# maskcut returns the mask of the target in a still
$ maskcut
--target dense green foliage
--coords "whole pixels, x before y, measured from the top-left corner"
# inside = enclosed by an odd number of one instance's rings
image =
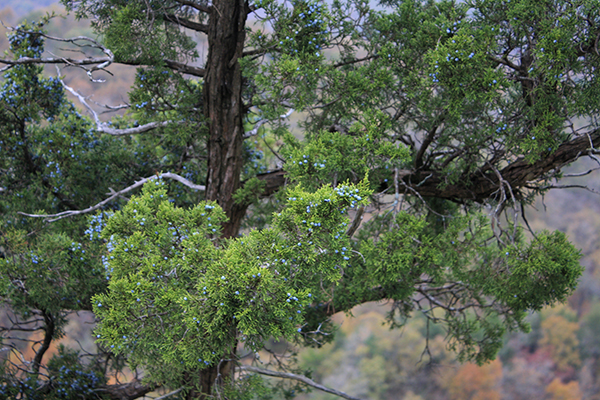
[[[598,141],[595,116],[598,105],[596,26],[589,21],[600,21],[600,2],[532,1],[382,1],[383,11],[372,10],[366,1],[257,1],[256,24],[238,44],[240,58],[227,59],[223,71],[241,71],[238,80],[218,82],[223,93],[233,93],[230,82],[242,84],[244,136],[233,206],[219,203],[180,182],[211,185],[212,171],[238,163],[234,144],[220,161],[212,151],[235,131],[236,116],[216,141],[208,129],[219,112],[208,92],[209,73],[188,63],[198,59],[197,46],[184,27],[203,33],[220,12],[216,1],[212,12],[199,12],[176,1],[64,1],[80,17],[95,17],[94,26],[118,62],[139,66],[129,97],[129,112],[104,126],[81,115],[66,97],[60,78],[45,78],[38,62],[14,64],[4,75],[0,96],[0,298],[13,317],[1,321],[8,331],[26,333],[28,323],[43,335],[31,360],[20,364],[13,361],[25,349],[8,340],[13,355],[4,359],[1,390],[36,396],[26,390],[70,398],[84,386],[62,387],[72,370],[88,385],[106,386],[106,373],[128,365],[145,373],[145,384],[205,391],[203,379],[242,354],[258,352],[272,338],[317,348],[334,337],[330,316],[370,301],[388,300],[394,304],[387,321],[396,328],[417,312],[446,331],[447,344],[461,360],[482,363],[495,359],[506,331],[527,330],[526,314],[568,299],[582,272],[580,254],[561,232],[527,232],[520,224],[521,209],[546,190],[565,163],[575,160]],[[95,333],[100,353],[87,364],[66,348],[45,364],[44,355],[52,341],[61,337],[70,311],[91,310],[99,320]],[[21,25],[10,36],[12,61],[43,56],[45,21]],[[91,207],[144,177],[147,181],[140,193],[114,199],[87,215],[62,213]],[[289,108],[304,112],[299,139],[281,117]],[[246,218],[237,238],[220,235],[227,218]],[[135,134],[117,135],[112,131],[156,122],[165,123]],[[269,181],[276,171],[285,174],[285,184]],[[177,182],[159,177],[166,172],[180,174]],[[212,41],[208,52],[219,51]]]

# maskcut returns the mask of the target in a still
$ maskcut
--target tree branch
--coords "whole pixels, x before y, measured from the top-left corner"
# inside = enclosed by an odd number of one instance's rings
[[[45,64],[64,64],[84,69],[92,82],[104,82],[104,80],[93,78],[92,73],[99,70],[103,70],[113,63],[115,63],[114,55],[111,50],[107,48],[94,39],[83,36],[79,36],[71,38],[63,38],[51,36],[40,32],[25,31],[14,28],[8,28],[17,32],[32,33],[42,36],[50,40],[72,44],[78,47],[88,47],[95,48],[106,54],[106,57],[87,57],[83,59],[76,59],[68,57],[42,57],[38,58],[24,57],[17,59],[0,59],[0,64],[6,64],[6,66],[0,69],[0,73],[18,65]],[[199,77],[203,77],[205,72],[203,68],[192,66],[173,60],[164,59],[163,61],[167,67],[180,72]],[[140,66],[144,64],[134,61],[119,61],[120,64]],[[186,5],[192,5],[191,1],[185,1]],[[198,7],[206,8],[203,5]]]
[[[34,218],[43,218],[48,222],[53,222],[65,218],[77,215],[85,214],[96,210],[104,206],[123,194],[127,193],[134,189],[139,187],[152,180],[158,178],[167,178],[175,180],[194,190],[205,191],[205,185],[197,185],[179,175],[172,173],[162,173],[150,177],[144,178],[130,186],[112,194],[111,196],[97,204],[82,210],[71,210],[65,211],[55,214],[31,214],[20,212],[18,214]]]
[[[317,383],[310,379],[302,375],[284,372],[269,370],[251,366],[246,366],[244,365],[239,367],[240,370],[247,371],[269,376],[287,379],[297,380],[310,386],[327,393],[333,394],[340,397],[350,400],[361,400],[351,396],[343,392],[333,389],[327,387]]]
[[[348,229],[346,233],[347,237],[352,237],[360,225],[362,221],[365,208],[364,206],[360,206],[357,210],[356,214],[353,221],[351,225]]]
[[[481,203],[492,197],[498,189],[500,184],[495,173],[487,165],[465,177],[458,184],[447,184],[445,173],[438,171],[427,171],[401,170],[399,174],[399,181],[405,189],[405,193],[421,196],[434,197],[460,202],[473,201]],[[551,154],[544,155],[538,160],[531,163],[522,158],[516,160],[499,171],[504,180],[513,189],[516,200],[520,200],[519,188],[532,188],[531,183],[550,171],[571,163],[583,156],[589,155],[594,148],[600,145],[600,128],[586,135],[583,135],[562,144]],[[269,197],[286,183],[284,169],[277,169],[264,174],[257,175],[258,178],[267,182],[261,197]]]
[[[182,73],[199,77],[204,77],[205,73],[205,69],[203,68],[192,66],[179,62],[172,60],[164,60],[166,66],[174,70],[178,71]],[[137,65],[135,64],[129,64],[132,65]]]
[[[403,177],[405,185],[424,196],[430,196],[457,201],[472,200],[478,202],[482,202],[491,197],[498,189],[500,183],[495,173],[486,168],[485,173],[481,170],[475,172],[461,180],[459,184],[445,184],[445,175],[437,171],[413,172]],[[600,145],[600,130],[596,130],[587,135],[583,135],[560,145],[557,150],[552,153],[543,156],[538,160],[532,163],[522,158],[510,164],[499,171],[504,180],[514,189],[516,197],[518,189],[524,187],[552,170],[573,162],[590,151],[595,146]],[[426,174],[431,176],[428,180],[417,185],[413,182],[419,182]],[[464,182],[470,182],[466,186]]]
[[[193,8],[201,12],[207,13],[211,13],[212,7],[203,5],[190,0],[174,0],[178,3],[184,6],[188,6]]]
[[[189,29],[207,34],[208,34],[208,25],[195,22],[178,16],[174,14],[165,14],[164,17],[166,20],[172,22]]]
[[[173,396],[177,394],[183,390],[183,388],[180,388],[173,391],[161,396],[154,399],[152,400],[162,400],[166,399],[171,396]]]
[[[84,69],[92,82],[103,82],[103,80],[97,80],[93,78],[92,73],[98,70],[103,70],[114,62],[114,55],[111,50],[107,48],[95,40],[84,36],[79,36],[71,38],[61,38],[55,37],[39,32],[26,31],[14,28],[7,28],[13,31],[36,34],[51,40],[73,44],[78,47],[89,47],[101,50],[107,57],[88,57],[85,59],[74,59],[66,57],[33,58],[29,57],[21,57],[16,60],[0,59],[0,63],[7,65],[0,69],[0,73],[17,65],[40,64],[65,64],[78,67]],[[85,66],[98,64],[90,68]],[[85,44],[80,44],[82,42]]]
[[[507,66],[515,71],[519,72],[522,70],[521,66],[515,64],[508,60],[507,56],[500,58],[490,55],[486,57],[490,60],[503,65]]]
[[[43,357],[49,348],[51,343],[54,338],[55,330],[55,324],[54,317],[42,310],[42,315],[44,319],[45,327],[43,328],[44,332],[44,338],[41,346],[36,352],[33,362],[32,369],[33,373],[37,376],[39,373],[39,371]]]
[[[112,128],[100,120],[98,115],[92,107],[87,103],[86,99],[72,88],[65,84],[63,80],[60,77],[60,72],[57,65],[58,78],[64,88],[77,97],[80,102],[85,106],[92,115],[96,124],[96,130],[100,132],[115,136],[123,136],[135,134],[141,134],[160,127],[164,127],[173,122],[170,121],[153,122],[136,127],[131,128],[119,129]]]
[[[255,124],[254,128],[250,131],[244,134],[243,138],[246,139],[251,137],[257,135],[258,131],[262,125],[268,122],[271,122],[267,119],[262,119],[258,121]],[[285,114],[280,115],[278,119],[285,119],[289,117],[293,112],[295,110],[291,109]]]
[[[270,51],[276,49],[276,46],[272,46],[265,48],[261,48],[250,50],[244,51],[242,54],[243,57],[248,56],[252,56],[265,54]]]
[[[138,379],[134,379],[128,383],[122,384],[108,385],[98,390],[100,393],[107,395],[112,400],[133,400],[141,397],[157,389],[157,386],[144,384]]]

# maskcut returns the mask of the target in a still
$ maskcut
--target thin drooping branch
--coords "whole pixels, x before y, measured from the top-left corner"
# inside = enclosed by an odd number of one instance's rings
[[[85,98],[72,88],[65,84],[63,80],[60,77],[60,72],[57,65],[58,78],[64,88],[78,98],[78,99],[88,110],[91,113],[96,124],[96,130],[100,132],[115,136],[123,136],[144,133],[160,127],[164,127],[173,122],[167,121],[153,122],[135,127],[122,129],[116,129],[109,126],[100,120],[98,115],[94,109],[88,104]]]
[[[88,213],[101,208],[115,199],[132,190],[144,185],[145,183],[157,178],[166,178],[175,180],[194,190],[205,191],[205,185],[197,185],[181,176],[173,173],[162,173],[145,178],[117,192],[112,193],[112,195],[106,199],[94,205],[82,210],[69,210],[54,214],[31,214],[20,212],[18,214],[34,218],[43,218],[48,222],[53,222],[65,218]]]
[[[343,392],[333,389],[327,387],[323,385],[317,383],[310,379],[305,376],[291,373],[269,370],[261,368],[250,366],[240,366],[239,369],[243,371],[246,371],[279,378],[290,379],[299,381],[324,392],[328,393],[350,400],[360,400],[360,399],[349,395]]]

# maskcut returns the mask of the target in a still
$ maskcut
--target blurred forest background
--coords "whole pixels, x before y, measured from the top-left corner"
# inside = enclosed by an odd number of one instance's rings
[[[297,355],[299,366],[310,371],[314,380],[360,398],[376,400],[391,399],[422,400],[521,400],[538,399],[559,400],[600,399],[600,171],[580,177],[564,179],[560,184],[588,186],[589,190],[575,188],[555,189],[526,210],[527,219],[534,230],[562,230],[583,251],[582,263],[586,269],[577,290],[567,303],[530,316],[531,333],[506,335],[505,345],[495,361],[481,367],[471,364],[460,364],[454,361],[454,355],[446,349],[442,329],[427,324],[424,318],[414,317],[400,330],[391,331],[384,323],[384,317],[389,308],[387,304],[368,304],[353,310],[353,318],[343,315],[335,315],[339,330],[335,341],[318,349],[306,349]],[[62,68],[66,83],[97,103],[117,105],[127,101],[127,91],[133,81],[136,68],[112,65],[104,83],[92,83],[82,70]],[[7,50],[6,28],[24,20],[37,20],[48,12],[66,15],[63,7],[49,0],[0,1],[0,50]],[[93,314],[80,313],[73,316],[62,343],[73,348],[89,348],[94,345],[90,334],[93,324]],[[50,35],[64,37],[83,35],[95,37],[87,21],[77,21],[71,16],[54,18],[47,28]],[[599,167],[593,160],[570,166],[564,175],[577,174]],[[333,399],[337,397],[316,392],[298,395],[298,399]],[[273,343],[273,351],[280,351],[285,344]],[[55,67],[48,67],[46,73],[56,75]],[[268,360],[270,354],[264,353],[260,359]],[[54,44],[48,43],[47,50],[51,51]],[[204,50],[199,48],[201,59]]]

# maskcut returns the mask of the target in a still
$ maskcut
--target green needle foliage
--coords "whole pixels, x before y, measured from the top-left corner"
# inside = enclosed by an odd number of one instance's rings
[[[597,118],[600,91],[597,79],[600,2],[596,0],[382,1],[376,10],[366,1],[294,1],[64,0],[65,5],[80,18],[90,18],[102,42],[85,41],[90,58],[68,60],[95,77],[102,62],[136,65],[127,114],[104,123],[82,115],[66,97],[62,77],[45,77],[42,65],[58,62],[43,51],[49,17],[16,27],[9,35],[11,49],[1,61],[8,66],[0,86],[0,300],[7,313],[0,320],[7,355],[0,354],[0,398],[139,398],[156,389],[175,391],[186,398],[269,398],[276,389],[255,376],[235,374],[243,357],[260,352],[272,338],[300,347],[319,347],[335,338],[331,315],[371,301],[390,302],[389,325],[398,328],[417,313],[446,332],[447,343],[461,361],[484,363],[496,357],[506,331],[529,330],[524,317],[548,304],[566,301],[582,272],[579,252],[561,232],[529,232],[520,217],[529,204],[561,178],[561,168],[600,146]],[[96,318],[94,355],[56,346],[72,312],[92,311]],[[126,367],[137,373],[127,384],[108,383]],[[292,108],[301,116],[294,134],[283,116]],[[206,35],[206,58],[198,58],[197,35]],[[283,387],[280,394],[289,398],[297,388]]]

